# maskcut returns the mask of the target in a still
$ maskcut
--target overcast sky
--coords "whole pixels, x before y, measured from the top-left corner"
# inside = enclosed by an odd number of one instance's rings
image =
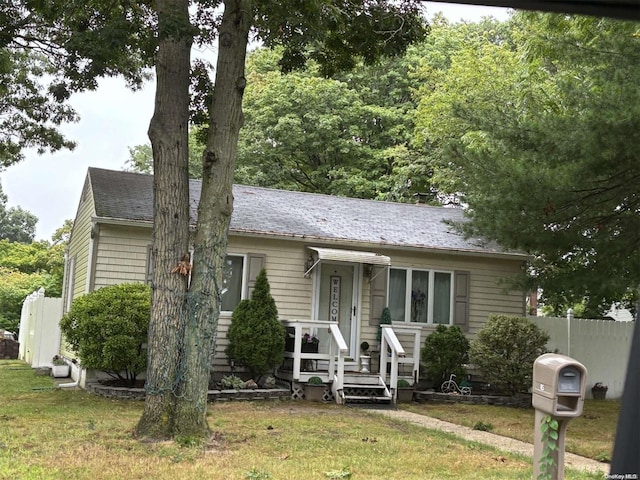
[[[78,123],[63,126],[61,130],[78,144],[75,150],[41,155],[28,151],[24,161],[0,173],[0,179],[4,192],[8,197],[8,206],[19,206],[31,212],[38,217],[36,238],[49,240],[54,231],[62,225],[65,219],[71,219],[75,217],[81,191],[88,166],[119,170],[123,168],[129,156],[128,147],[148,143],[147,130],[153,110],[154,83],[147,84],[141,91],[133,92],[127,89],[121,80],[112,78],[101,81],[99,89],[95,92],[73,95],[71,103],[81,117]],[[451,21],[468,20],[473,21],[485,16],[492,16],[499,19],[508,18],[508,9],[430,2],[426,6],[429,17],[441,10]]]

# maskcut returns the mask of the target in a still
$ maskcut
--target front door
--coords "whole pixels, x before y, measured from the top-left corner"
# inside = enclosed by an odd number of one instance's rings
[[[322,262],[319,266],[320,270],[317,303],[317,310],[316,319],[326,321],[336,321],[349,349],[347,356],[356,358],[357,351],[356,346],[358,335],[358,327],[359,309],[358,294],[359,286],[357,282],[359,265],[342,263],[326,263]],[[327,333],[321,332],[321,341],[328,342],[328,337],[322,338]]]

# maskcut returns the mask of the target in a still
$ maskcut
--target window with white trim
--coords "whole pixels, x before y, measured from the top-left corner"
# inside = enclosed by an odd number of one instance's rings
[[[388,303],[391,316],[393,321],[399,321],[418,323],[451,325],[453,320],[453,272],[407,268],[391,268],[389,274],[389,288]]]
[[[243,297],[245,277],[244,272],[244,266],[245,260],[244,256],[227,255],[225,259],[225,265],[223,273],[222,297],[221,310],[229,312],[233,311],[239,303]]]

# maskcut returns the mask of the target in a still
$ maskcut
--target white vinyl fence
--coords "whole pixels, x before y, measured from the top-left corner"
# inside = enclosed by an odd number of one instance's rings
[[[591,398],[591,387],[597,382],[601,382],[609,387],[607,394],[607,399],[616,399],[622,396],[634,327],[636,322],[620,322],[604,320],[593,320],[569,318],[539,317],[529,317],[535,324],[549,333],[550,337],[547,347],[550,351],[569,356],[583,364],[587,369],[587,398]]]
[[[59,353],[61,334],[59,324],[62,314],[62,298],[45,298],[45,292],[42,288],[26,297],[22,309],[19,334],[19,358],[25,361],[35,368],[40,367],[51,366],[52,357]]]

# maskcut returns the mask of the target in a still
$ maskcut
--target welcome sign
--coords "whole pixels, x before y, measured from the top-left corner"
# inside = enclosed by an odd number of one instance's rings
[[[329,314],[329,320],[335,322],[339,322],[340,312],[340,296],[341,276],[330,276],[330,291]]]

